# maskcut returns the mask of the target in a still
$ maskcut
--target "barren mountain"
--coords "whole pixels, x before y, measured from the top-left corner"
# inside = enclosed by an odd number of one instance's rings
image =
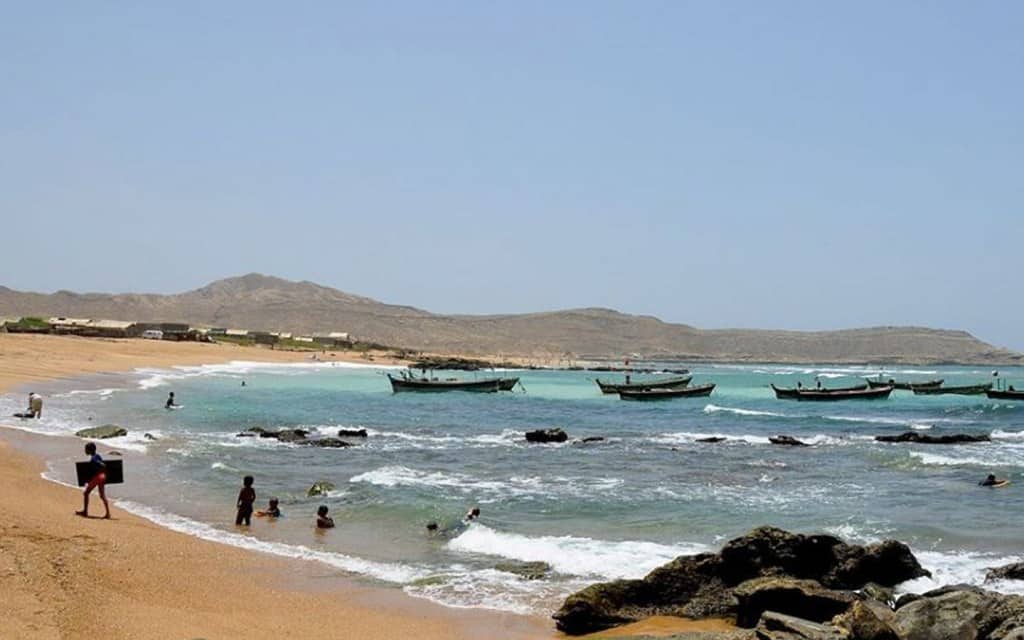
[[[360,339],[433,352],[556,357],[660,357],[694,361],[828,363],[1024,363],[1023,354],[988,345],[965,332],[912,327],[886,327],[820,332],[753,330],[704,330],[685,325],[665,323],[653,317],[629,315],[606,309],[581,309],[529,314],[478,316],[445,316],[406,306],[391,305],[308,282],[294,282],[258,274],[216,281],[200,289],[172,295],[75,293],[64,291],[48,294],[15,291],[0,286],[0,315],[64,316],[171,322],[179,321],[212,326],[299,332],[347,331]]]

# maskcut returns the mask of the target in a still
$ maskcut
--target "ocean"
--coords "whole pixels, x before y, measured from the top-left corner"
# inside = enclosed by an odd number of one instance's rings
[[[907,542],[934,576],[901,586],[915,592],[954,582],[983,583],[985,568],[1024,559],[1024,404],[960,396],[919,396],[897,390],[888,401],[805,403],[775,399],[768,384],[847,386],[879,372],[878,366],[697,365],[692,384],[717,383],[713,396],[653,403],[626,402],[600,393],[592,378],[621,379],[621,375],[578,371],[516,371],[524,386],[513,393],[392,394],[382,366],[314,362],[284,365],[237,362],[227,365],[140,370],[120,376],[96,376],[50,384],[42,421],[4,420],[16,427],[52,436],[67,436],[84,427],[112,423],[128,428],[128,436],[99,442],[101,452],[117,451],[125,457],[126,483],[109,488],[117,507],[190,535],[276,555],[308,559],[339,580],[359,579],[447,605],[545,615],[556,609],[567,594],[592,582],[640,576],[677,556],[717,549],[725,541],[764,523],[802,532],[828,532],[860,544],[892,537]],[[322,449],[236,435],[250,428],[304,428],[328,437],[343,429],[365,428],[370,436],[345,449]],[[245,474],[254,475],[258,508],[277,496],[285,516],[276,522],[255,518],[250,528],[234,527],[234,501]],[[893,366],[883,375],[900,379],[944,378],[949,385],[991,381],[990,368]],[[992,443],[956,445],[882,444],[872,437],[911,430],[927,433],[989,433]],[[72,482],[74,454],[69,454],[66,438],[54,438],[46,478]],[[552,445],[526,444],[523,431],[558,426],[569,432],[570,442]],[[514,561],[544,561],[553,567],[548,577],[528,581],[502,565]],[[24,409],[25,393],[0,395],[0,415]],[[327,532],[314,530],[315,511],[326,504],[338,526]],[[1010,487],[992,490],[976,486],[989,472],[1012,480]],[[769,444],[772,435],[789,434],[814,446],[794,448]],[[321,479],[336,485],[326,496],[306,497],[308,487]],[[1024,389],[1024,369],[1008,368],[1000,376]],[[481,508],[481,519],[466,526],[461,517],[472,505]],[[169,390],[184,407],[173,411],[163,409]],[[729,439],[715,445],[696,441],[715,434]],[[578,443],[589,435],[605,437],[604,442]],[[439,522],[441,534],[427,532],[428,522]],[[988,587],[1024,591],[1010,582]]]

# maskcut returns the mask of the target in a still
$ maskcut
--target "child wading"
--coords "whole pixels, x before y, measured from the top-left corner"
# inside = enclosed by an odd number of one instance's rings
[[[250,525],[253,512],[253,507],[256,497],[256,492],[252,487],[254,480],[253,476],[245,476],[243,480],[243,487],[240,491],[237,502],[237,512],[235,525]]]
[[[97,452],[96,444],[90,442],[85,445],[85,453],[90,456],[90,478],[83,492],[83,510],[75,512],[77,515],[88,517],[89,496],[92,491],[97,488],[100,498],[104,504],[105,512],[104,518],[110,518],[109,504],[105,495],[106,473],[106,466],[101,456]]]

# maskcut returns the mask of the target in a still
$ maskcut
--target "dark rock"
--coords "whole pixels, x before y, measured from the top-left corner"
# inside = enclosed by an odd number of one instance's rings
[[[312,497],[325,494],[335,489],[335,484],[325,480],[321,480],[314,483],[307,491],[307,496]]]
[[[722,442],[727,440],[727,438],[719,436],[710,436],[712,437],[699,438],[695,440],[695,442],[702,443],[717,443]]]
[[[892,608],[895,601],[895,590],[891,587],[886,587],[872,582],[867,584],[860,590],[862,595],[866,598],[872,600],[885,604],[888,608]]]
[[[781,445],[806,447],[810,445],[788,435],[777,435],[779,436],[770,437],[769,440],[772,444]]]
[[[495,569],[501,571],[518,575],[528,580],[534,580],[541,579],[551,572],[552,568],[550,564],[540,561],[533,562],[506,562],[495,565]]]
[[[236,437],[257,437],[256,433],[245,431],[247,432],[241,432],[237,434],[236,433]]]
[[[278,441],[288,443],[305,443],[307,432],[300,430],[283,430],[276,433],[275,436]]]
[[[528,442],[535,443],[559,443],[568,441],[568,435],[560,428],[553,428],[553,429],[529,431],[525,433],[525,438]]]
[[[315,447],[328,448],[342,448],[356,446],[351,443],[335,438],[320,438],[316,439],[305,439],[298,441],[302,444]]]
[[[913,593],[905,593],[898,598],[893,606],[894,609],[897,610],[906,605],[922,598],[921,594]]]
[[[852,640],[846,632],[829,625],[825,625],[799,618],[774,612],[766,612],[761,618],[756,630],[756,639],[761,640]]]
[[[605,441],[605,438],[600,436],[589,436],[591,437],[586,437],[581,440],[582,443],[586,443],[601,442]]]
[[[986,581],[1001,580],[1024,580],[1024,562],[1020,563],[1014,563],[991,569],[986,573]]]
[[[1006,595],[987,592],[995,601],[984,612],[979,622],[979,629],[983,637],[992,640],[1024,639],[1024,597],[1017,595]]]
[[[893,611],[880,602],[872,600],[854,602],[847,612],[833,621],[836,626],[847,631],[851,638],[858,640],[899,640],[893,626],[895,622],[895,615]]]
[[[272,434],[276,432],[269,432],[261,427],[252,427],[245,430],[245,433],[249,433],[255,435],[261,435],[265,433],[270,433]]]
[[[853,593],[846,591],[835,591],[825,588],[815,580],[804,580],[785,577],[769,577],[751,579],[734,588],[733,593],[737,601],[736,622],[739,627],[754,627],[765,611],[780,613],[819,623],[827,622],[836,616],[845,613],[857,598]]]
[[[337,435],[340,437],[360,437],[364,438],[368,436],[366,429],[340,429]]]
[[[144,433],[144,439],[152,441],[156,441],[157,439],[156,437],[149,433]]]
[[[77,431],[75,435],[82,438],[95,439],[104,439],[123,436],[127,435],[128,431],[118,425],[110,424],[88,428]]]
[[[763,527],[727,543],[719,553],[680,557],[654,570],[641,580],[624,580],[594,585],[570,596],[554,615],[558,628],[570,634],[584,633],[653,615],[677,615],[695,618],[736,615],[737,600],[732,590],[745,581],[764,576],[789,577],[816,581],[828,589],[859,589],[869,582],[891,586],[910,579],[930,575],[918,563],[906,546],[894,540],[865,547],[845,544],[837,538],[825,535],[804,536],[769,527]]]
[[[945,444],[974,443],[990,441],[990,436],[986,434],[979,435],[965,434],[950,434],[938,436],[920,433],[912,431],[908,431],[898,435],[880,435],[875,437],[875,440],[881,442],[898,443]]]

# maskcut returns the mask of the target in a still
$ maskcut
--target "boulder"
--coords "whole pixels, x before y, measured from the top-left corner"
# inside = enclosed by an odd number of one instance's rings
[[[891,587],[883,586],[869,581],[860,591],[865,598],[885,604],[891,611],[895,601],[895,590]]]
[[[727,438],[719,436],[710,436],[712,437],[699,438],[695,440],[695,442],[702,443],[717,443],[722,442],[727,440]]]
[[[805,447],[809,445],[791,436],[785,435],[777,435],[779,436],[770,437],[769,440],[772,444],[780,445]]]
[[[859,589],[869,582],[891,585],[930,574],[922,568],[906,546],[894,540],[864,547],[846,544],[832,536],[795,534],[771,527],[762,527],[727,543],[718,554],[707,553],[694,556],[682,556],[654,570],[641,580],[623,580],[593,585],[570,596],[554,615],[558,629],[571,634],[585,633],[654,615],[676,615],[695,618],[736,616],[738,599],[733,590],[746,581],[765,576],[813,580],[830,590]]]
[[[551,572],[552,568],[550,564],[540,561],[532,562],[505,562],[495,565],[496,570],[515,574],[528,580],[534,580],[541,579]]]
[[[288,443],[304,443],[309,432],[301,429],[285,429],[274,433],[273,435],[278,441]]]
[[[734,589],[733,593],[737,601],[736,614],[736,624],[741,627],[753,628],[766,610],[796,617],[818,623],[824,623],[841,614],[845,613],[858,597],[849,591],[836,591],[824,588],[821,584],[813,580],[771,576],[752,579],[741,584]]]
[[[1019,563],[1014,563],[990,569],[986,575],[986,581],[1001,580],[1024,580],[1024,562]]]
[[[256,437],[257,433],[247,431],[245,432],[241,432],[237,434],[236,433],[236,437]]]
[[[338,432],[338,437],[360,437],[364,438],[368,437],[367,429],[340,429]]]
[[[123,436],[127,436],[127,430],[117,425],[111,424],[83,429],[76,432],[76,436],[83,438],[94,439],[104,439]]]
[[[933,444],[953,444],[986,442],[990,442],[990,436],[986,434],[975,435],[969,434],[950,434],[935,436],[937,435],[924,434],[913,431],[909,431],[898,435],[877,435],[874,440],[881,442],[898,443],[906,442],[910,443]]]
[[[551,428],[553,429],[529,431],[525,433],[525,438],[528,442],[535,443],[559,443],[568,441],[568,435],[560,428]]]
[[[319,480],[312,485],[307,491],[307,496],[312,497],[326,494],[336,488],[334,484],[325,480]]]
[[[774,612],[766,612],[761,618],[756,629],[756,639],[761,640],[853,640],[846,632],[830,625],[825,625],[799,618]]]
[[[986,612],[993,604],[993,594],[978,588],[964,585],[957,585],[926,593],[921,598],[902,606],[896,611],[894,628],[900,640],[982,640],[983,636],[979,634],[979,624]]]
[[[337,438],[320,438],[316,439],[304,439],[297,441],[301,444],[315,447],[328,448],[342,448],[355,446],[353,444]]]
[[[854,640],[899,640],[893,626],[895,622],[895,613],[889,608],[880,602],[872,600],[854,602],[847,612],[833,620],[833,624],[839,628],[845,630]]]

